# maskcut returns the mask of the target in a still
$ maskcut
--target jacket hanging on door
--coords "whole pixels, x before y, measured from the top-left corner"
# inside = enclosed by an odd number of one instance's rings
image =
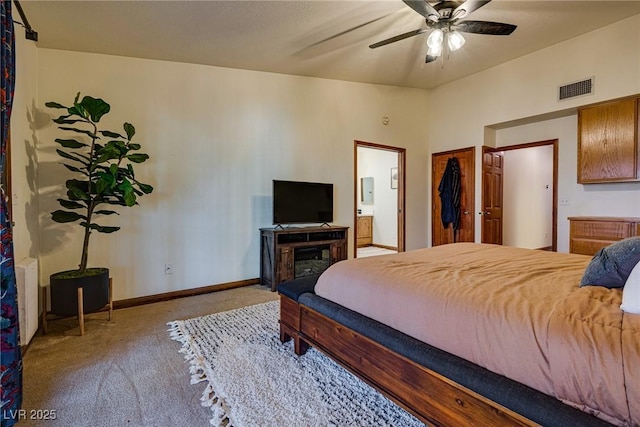
[[[441,201],[441,218],[444,228],[448,228],[448,224],[453,224],[454,234],[454,242],[455,240],[455,231],[459,229],[460,211],[461,181],[460,177],[461,173],[459,163],[457,158],[453,157],[448,159],[445,170],[438,188]]]

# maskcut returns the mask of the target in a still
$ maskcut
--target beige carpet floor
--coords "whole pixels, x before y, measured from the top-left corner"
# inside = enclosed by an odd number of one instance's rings
[[[20,421],[17,426],[186,426],[191,427],[208,426],[211,415],[210,409],[202,406],[200,400],[205,383],[190,385],[189,365],[178,351],[181,345],[169,338],[166,323],[173,320],[186,319],[278,299],[276,294],[262,286],[256,285],[114,311],[113,321],[108,321],[108,313],[104,312],[90,314],[85,317],[85,335],[80,337],[77,320],[69,318],[49,322],[49,334],[43,335],[39,332],[32,340],[24,356],[24,375],[23,406],[27,418]],[[51,414],[54,409],[56,420],[29,420],[30,415]]]

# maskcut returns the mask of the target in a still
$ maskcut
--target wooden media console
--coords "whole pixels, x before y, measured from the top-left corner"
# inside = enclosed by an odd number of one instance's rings
[[[278,284],[284,281],[311,275],[319,274],[332,264],[347,258],[347,235],[348,227],[338,226],[318,227],[261,228],[261,258],[260,283],[275,291]]]

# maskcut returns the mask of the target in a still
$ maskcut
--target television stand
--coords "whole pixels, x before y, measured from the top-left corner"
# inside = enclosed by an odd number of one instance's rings
[[[284,226],[281,224],[279,223],[275,225],[274,229],[283,229],[281,230],[288,229],[300,229],[301,227],[291,226],[293,225]],[[319,227],[325,227],[332,228],[332,227],[329,223],[325,222],[318,226]],[[301,228],[310,228],[308,227],[303,227]]]
[[[284,281],[311,275],[319,274],[331,265],[348,257],[348,245],[347,235],[348,227],[338,226],[332,226],[328,228],[323,226],[292,228],[275,227],[271,228],[261,228],[261,256],[260,283],[275,291],[278,284]]]

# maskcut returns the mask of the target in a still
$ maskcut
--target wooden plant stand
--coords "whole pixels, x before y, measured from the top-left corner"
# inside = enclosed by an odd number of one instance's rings
[[[80,336],[84,336],[84,319],[83,296],[83,290],[80,286],[77,290],[78,296],[77,300],[78,302],[78,317],[80,332]],[[47,320],[58,320],[68,317],[66,316],[57,316],[47,319],[48,315],[46,311],[47,303],[47,298],[46,287],[43,287],[43,312],[42,317],[43,333],[47,335],[48,327]],[[109,278],[109,303],[104,307],[108,307],[108,314],[109,312],[108,320],[111,321],[113,316],[113,301],[112,278]],[[102,311],[104,309],[96,310],[97,311]]]

